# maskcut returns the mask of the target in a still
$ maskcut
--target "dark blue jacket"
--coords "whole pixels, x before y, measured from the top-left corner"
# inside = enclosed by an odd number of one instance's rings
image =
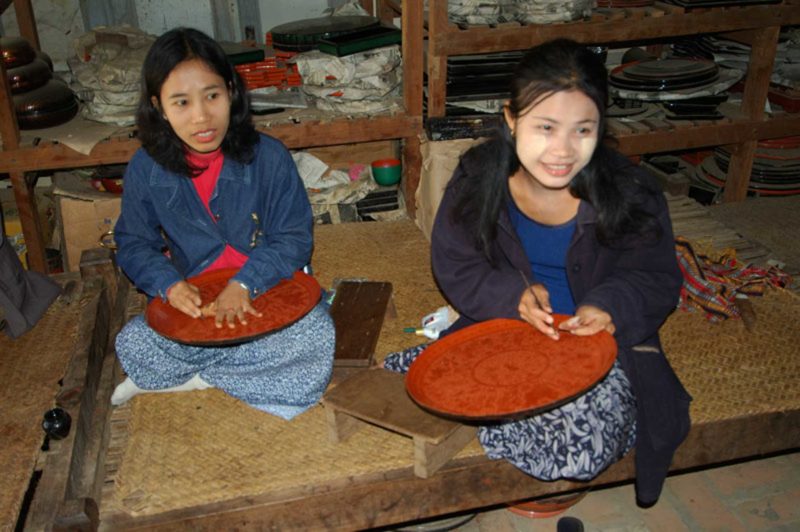
[[[169,172],[157,163],[142,149],[138,150],[128,165],[125,174],[121,213],[114,230],[118,263],[135,285],[149,295],[165,297],[166,290],[174,283],[200,273],[217,258],[228,244],[249,258],[234,278],[251,288],[251,298],[270,288],[310,262],[312,248],[312,216],[307,194],[290,154],[278,140],[261,134],[253,161],[245,166],[226,157],[209,204],[216,221],[212,220],[189,178]],[[169,251],[169,258],[163,252],[165,246]]]
[[[637,495],[642,503],[656,502],[674,451],[686,436],[690,424],[688,410],[690,398],[671,368],[661,348],[657,331],[678,302],[682,276],[676,260],[673,235],[666,202],[653,177],[618,154],[613,154],[614,169],[624,191],[644,202],[642,206],[658,219],[664,234],[656,241],[631,236],[620,246],[610,247],[602,245],[595,236],[597,213],[591,205],[582,200],[578,209],[576,229],[568,250],[566,263],[568,280],[577,306],[592,305],[609,312],[615,325],[620,361],[633,386],[638,405],[636,457],[637,473]],[[519,318],[518,306],[521,295],[526,287],[520,271],[536,282],[527,257],[505,209],[501,211],[492,252],[494,266],[473,244],[474,238],[463,225],[454,222],[451,215],[455,193],[464,171],[460,165],[445,192],[435,220],[432,235],[432,262],[435,278],[445,296],[462,317],[451,329],[494,318]]]

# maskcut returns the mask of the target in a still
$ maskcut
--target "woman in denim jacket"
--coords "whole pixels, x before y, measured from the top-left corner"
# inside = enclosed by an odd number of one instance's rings
[[[309,263],[312,251],[312,217],[307,195],[290,154],[280,142],[254,130],[243,83],[219,45],[203,33],[182,27],[164,34],[151,46],[143,66],[142,94],[136,118],[141,146],[130,162],[125,173],[122,209],[115,228],[118,263],[135,285],[150,297],[160,297],[185,314],[198,319],[201,315],[199,290],[184,279],[219,268],[239,269],[214,302],[216,327],[235,327],[257,313],[250,301]],[[334,346],[334,326],[325,309],[320,304],[298,322],[268,336],[236,346],[208,348],[178,344],[155,333],[140,316],[128,323],[116,338],[116,351],[127,377],[111,397],[117,405],[144,391],[175,391],[216,387],[256,408],[289,419],[317,402],[330,379]]]

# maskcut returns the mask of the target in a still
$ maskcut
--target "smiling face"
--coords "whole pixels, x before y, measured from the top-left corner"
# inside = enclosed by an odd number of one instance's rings
[[[546,94],[515,118],[506,108],[505,118],[515,137],[517,155],[521,164],[520,170],[530,179],[533,185],[553,190],[563,189],[568,187],[573,177],[589,163],[597,144],[600,114],[593,100],[577,89]]]
[[[198,59],[191,59],[179,63],[170,73],[162,85],[159,100],[152,103],[158,106],[175,133],[188,148],[203,153],[214,151],[221,145],[229,127],[231,102],[229,91],[223,78],[202,61]]]

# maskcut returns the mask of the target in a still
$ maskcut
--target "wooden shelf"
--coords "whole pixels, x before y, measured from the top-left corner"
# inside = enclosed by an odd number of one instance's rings
[[[422,129],[422,117],[399,115],[351,119],[341,119],[323,122],[317,121],[306,121],[295,124],[283,124],[263,129],[264,132],[279,139],[290,148],[305,148],[392,139],[400,139],[415,135]],[[41,140],[38,144],[21,145],[14,150],[0,151],[0,168],[7,172],[20,172],[74,168],[127,162],[140,145],[139,141],[134,137],[126,135],[117,135],[96,145],[88,155],[82,154],[62,144]]]
[[[402,9],[401,17],[403,32],[402,48],[403,66],[403,111],[389,115],[370,116],[365,118],[341,118],[321,121],[311,120],[269,126],[263,130],[281,140],[290,148],[305,148],[396,139],[403,141],[404,179],[403,188],[409,213],[414,215],[414,194],[418,184],[421,161],[419,150],[419,134],[423,131],[422,112],[422,58],[423,31],[422,12],[412,9]],[[0,132],[3,142],[0,158],[0,170],[10,175],[28,252],[28,258],[31,268],[42,272],[46,271],[45,252],[33,190],[35,179],[25,174],[33,171],[63,169],[127,162],[140,145],[133,135],[118,135],[97,144],[87,156],[58,143],[47,141],[26,144],[22,143],[13,108],[11,94],[4,68],[0,64]],[[38,49],[38,37],[30,0],[15,0],[14,4],[22,36]],[[396,1],[379,0],[380,13],[400,10],[400,4]],[[6,2],[0,6],[0,11],[9,6]]]
[[[727,119],[716,121],[701,121],[671,122],[659,120],[647,120],[632,123],[609,120],[609,129],[619,143],[618,150],[627,155],[635,155],[693,149],[730,144],[738,144],[750,141],[796,135],[800,135],[800,114],[779,114],[764,120],[734,119]]]
[[[800,24],[800,4],[784,2],[780,5],[770,5],[705,9],[698,12],[688,12],[679,7],[657,3],[656,7],[600,10],[590,20],[544,25],[525,25],[513,23],[465,28],[446,22],[444,29],[431,38],[429,52],[433,55],[462,55],[526,49],[539,43],[561,37],[568,37],[579,42],[608,44],[650,40],[707,33],[716,33],[754,29],[771,26],[784,26]],[[437,19],[433,13],[432,21]]]
[[[554,38],[565,37],[587,44],[635,44],[661,42],[666,38],[711,33],[724,33],[737,40],[752,44],[741,109],[734,117],[722,121],[679,124],[662,122],[656,128],[646,123],[628,127],[620,123],[610,123],[619,141],[619,149],[627,154],[639,154],[696,148],[724,144],[735,145],[723,196],[724,201],[742,201],[746,197],[757,140],[800,134],[800,115],[785,114],[767,117],[764,111],[781,26],[800,25],[800,0],[784,0],[782,4],[688,9],[658,2],[653,7],[641,8],[596,10],[590,19],[560,24],[530,25],[511,23],[488,26],[461,27],[449,22],[446,2],[432,2],[428,18],[427,74],[428,84],[427,109],[430,117],[445,116],[448,56],[523,50]],[[422,9],[422,0],[406,0],[407,7]]]

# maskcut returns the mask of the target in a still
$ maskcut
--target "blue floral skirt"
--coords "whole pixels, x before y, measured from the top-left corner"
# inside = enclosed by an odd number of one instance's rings
[[[549,481],[560,479],[590,480],[621,458],[634,446],[636,434],[636,401],[629,381],[617,360],[606,377],[586,393],[567,403],[542,413],[518,420],[500,422],[479,427],[478,438],[488,457],[495,459],[505,459],[524,472],[538,479]],[[387,355],[383,365],[388,370],[405,373],[427,344]]]
[[[181,385],[197,374],[206,382],[260,410],[288,419],[306,410],[317,402],[325,390],[331,376],[335,343],[335,332],[332,320],[325,306],[321,302],[305,316],[290,326],[252,341],[237,345],[218,347],[200,347],[181,344],[161,336],[148,326],[142,316],[138,316],[127,323],[116,338],[116,354],[128,377],[140,388],[148,390],[164,389]]]

